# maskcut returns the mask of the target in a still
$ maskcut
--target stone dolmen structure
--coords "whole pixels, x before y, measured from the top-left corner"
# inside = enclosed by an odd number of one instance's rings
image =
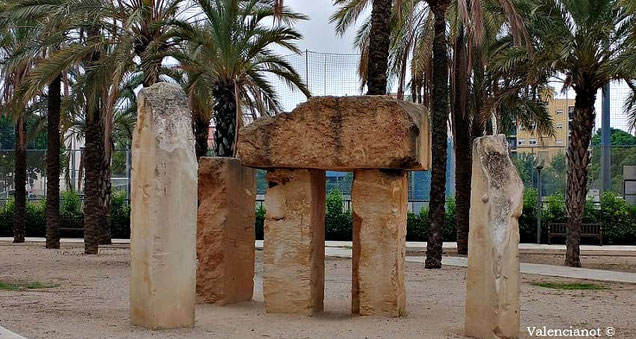
[[[263,285],[266,311],[276,313],[294,313],[310,315],[323,310],[324,262],[325,170],[354,171],[352,194],[354,222],[353,229],[353,267],[352,312],[364,315],[376,314],[398,316],[405,313],[404,271],[407,210],[407,170],[424,170],[430,168],[430,140],[427,113],[422,106],[382,96],[363,96],[359,97],[318,97],[298,106],[292,113],[262,118],[241,129],[239,135],[238,156],[244,166],[267,169],[268,188],[266,198]]]
[[[504,135],[477,138],[473,146],[473,160],[468,262],[465,315],[465,327],[466,335],[479,338],[514,338],[518,336],[520,317],[520,303],[519,298],[520,282],[518,248],[519,240],[518,218],[521,214],[523,201],[523,184],[509,156],[507,142]]]
[[[196,261],[197,164],[194,148],[194,140],[187,98],[180,87],[162,83],[141,90],[138,100],[138,118],[133,137],[131,184],[131,262],[130,285],[130,315],[132,324],[155,329],[194,326],[196,300],[195,283]]]
[[[429,169],[431,156],[428,114],[422,106],[384,96],[340,97],[318,97],[298,106],[293,112],[259,119],[239,130],[238,158],[202,157],[197,168],[190,116],[185,94],[177,86],[158,84],[142,90],[138,100],[139,116],[133,139],[130,298],[132,323],[153,329],[192,326],[197,292],[203,302],[229,304],[252,299],[254,284],[254,210],[256,193],[255,168],[267,169],[265,233],[263,260],[263,293],[266,312],[312,315],[323,310],[325,244],[325,170],[353,171],[352,202],[353,214],[352,313],[395,317],[405,315],[405,248],[408,196],[407,171]],[[477,139],[474,143],[465,329],[467,335],[482,338],[506,338],[519,336],[519,300],[518,217],[521,212],[523,186],[509,157],[505,136],[490,136]]]

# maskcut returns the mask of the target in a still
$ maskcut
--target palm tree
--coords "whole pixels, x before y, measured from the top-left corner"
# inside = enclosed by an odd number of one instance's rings
[[[634,36],[635,18],[634,13],[626,6],[630,3],[620,0],[528,0],[524,4],[530,29],[539,43],[534,60],[525,59],[528,68],[541,68],[551,71],[553,75],[564,74],[564,90],[572,88],[576,94],[574,110],[570,126],[570,136],[567,153],[568,164],[566,194],[567,216],[566,256],[564,265],[576,267],[580,267],[580,235],[587,190],[588,168],[590,158],[588,149],[590,144],[595,118],[595,105],[597,91],[611,80],[632,80],[636,78],[636,70],[627,60],[634,60]],[[524,59],[523,55],[517,55],[518,62]]]
[[[44,31],[48,31],[50,37],[60,37],[64,39],[46,39],[40,40],[52,46],[63,45],[41,62],[25,89],[26,96],[32,95],[53,81],[56,76],[74,67],[86,70],[84,87],[86,108],[86,144],[84,161],[86,170],[85,205],[85,238],[97,237],[99,243],[110,243],[109,201],[110,197],[110,162],[112,151],[111,131],[114,111],[120,83],[125,75],[138,69],[143,71],[145,87],[158,81],[162,61],[171,45],[169,32],[178,16],[187,9],[182,0],[153,1],[149,0],[124,1],[94,0],[72,0],[55,1],[39,0],[18,4],[11,13],[13,17],[46,18]],[[97,253],[95,241],[87,239],[85,253]]]
[[[60,138],[61,92],[61,84],[62,78],[59,74],[50,84],[48,90],[48,112],[47,116],[48,122],[47,126],[48,130],[47,148],[46,159],[47,167],[46,171],[47,175],[46,224],[46,248],[51,248],[56,249],[60,247],[60,184]]]
[[[444,224],[445,214],[446,169],[447,156],[446,152],[448,135],[447,134],[447,122],[449,110],[448,103],[449,94],[448,75],[448,58],[445,15],[451,0],[426,0],[435,18],[434,27],[433,56],[432,117],[431,121],[432,147],[432,167],[431,182],[438,184],[431,185],[429,212],[430,227],[428,232],[427,253],[424,267],[430,269],[441,268],[442,248],[442,235],[441,231]]]
[[[389,50],[390,37],[391,33],[390,19],[392,11],[392,0],[373,0],[373,4],[371,16],[371,23],[369,43],[368,71],[367,75],[368,83],[368,95],[382,95],[386,94],[387,88],[387,73]]]
[[[203,95],[211,93],[215,126],[214,136],[216,156],[234,157],[238,127],[242,119],[236,119],[244,115],[241,111],[245,108],[248,115],[257,111],[262,114],[275,113],[281,110],[274,89],[267,78],[268,74],[280,78],[309,96],[309,92],[292,66],[270,49],[274,46],[279,46],[296,53],[300,53],[294,42],[301,39],[301,35],[290,26],[296,21],[307,19],[304,15],[293,12],[283,6],[277,14],[271,0],[197,0],[202,12],[199,22],[191,25],[184,24],[175,34],[180,42],[186,42],[184,51],[172,53],[181,63],[188,76],[188,92],[192,95]],[[207,149],[207,140],[197,136],[199,154],[205,154]],[[200,102],[194,108],[200,108],[204,115],[211,103]],[[208,129],[204,117],[202,122],[197,122],[200,129]],[[274,25],[264,22],[275,15],[277,19]]]
[[[14,57],[22,47],[32,26],[27,21],[15,22],[9,21],[2,18],[0,22],[0,48],[1,66],[0,71],[2,86],[2,97],[6,111],[16,119],[15,130],[16,141],[15,146],[15,157],[14,180],[15,193],[14,226],[14,243],[21,243],[25,241],[26,197],[26,190],[27,170],[25,106],[15,103],[16,91],[32,67],[32,60],[21,60],[21,62],[13,62]],[[3,2],[0,5],[0,10],[5,10],[9,6]]]

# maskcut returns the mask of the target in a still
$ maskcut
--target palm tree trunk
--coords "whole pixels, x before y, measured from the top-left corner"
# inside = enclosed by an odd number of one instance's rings
[[[195,139],[195,148],[196,152],[197,160],[201,157],[207,155],[208,151],[209,124],[209,121],[197,115],[196,114],[193,118],[193,123]]]
[[[60,124],[61,102],[61,76],[57,76],[49,85],[48,98],[48,114],[47,118],[48,122],[47,150],[46,157],[47,167],[46,171],[48,180],[47,181],[46,220],[46,248],[56,249],[60,248],[60,187],[59,183],[60,173]]]
[[[102,178],[101,174],[103,153],[104,149],[103,144],[103,130],[102,121],[98,108],[87,114],[86,122],[84,163],[85,167],[84,231],[85,254],[97,254],[100,237],[100,222],[102,218],[103,211],[101,199],[101,184]]]
[[[382,95],[386,94],[387,88],[387,73],[389,49],[390,37],[391,30],[390,25],[390,18],[392,10],[392,0],[373,0],[373,6],[371,16],[371,27],[369,45],[369,56],[367,76],[368,82],[368,95]]]
[[[442,252],[442,235],[441,231],[445,221],[446,164],[447,160],[446,150],[447,146],[448,93],[449,89],[448,82],[448,62],[445,14],[449,4],[448,0],[427,0],[435,16],[435,22],[434,27],[435,33],[433,45],[433,85],[432,108],[432,170],[429,215],[430,226],[428,234],[427,253],[425,268],[441,268]]]
[[[460,25],[459,32],[455,42],[454,88],[453,119],[456,162],[455,174],[456,178],[455,187],[456,192],[457,222],[456,226],[457,232],[457,248],[458,254],[466,255],[468,252],[468,240],[471,184],[472,166],[470,128],[470,121],[468,109],[469,86],[468,85],[468,64],[463,25]]]
[[[111,176],[111,170],[110,161],[112,153],[109,149],[107,152],[107,144],[105,141],[104,146],[104,153],[101,160],[100,175],[100,179],[99,183],[100,189],[100,205],[102,209],[102,213],[100,215],[100,219],[99,226],[100,234],[99,245],[107,245],[112,244],[111,235],[111,220],[110,207],[111,189],[112,187],[110,178]]]
[[[16,125],[15,165],[14,177],[15,197],[14,222],[14,227],[13,231],[14,235],[14,243],[23,243],[25,239],[26,199],[26,181],[27,173],[25,123],[24,114],[18,118]]]
[[[234,155],[236,124],[236,104],[235,87],[233,81],[221,80],[214,84],[212,92],[214,99],[214,116],[216,124],[214,134],[215,146],[215,155],[221,157],[233,157]]]
[[[566,251],[565,266],[580,267],[580,236],[587,191],[588,167],[590,160],[588,148],[590,144],[595,117],[595,111],[594,107],[597,89],[583,86],[575,86],[576,96],[573,118],[570,124],[570,141],[568,146],[567,157],[568,165],[566,195],[567,217],[566,244]]]
[[[111,187],[111,162],[113,145],[112,136],[112,125],[113,119],[112,115],[106,113],[103,122],[102,137],[103,135],[103,154],[101,159],[100,176],[100,203],[102,210],[100,217],[100,223],[99,228],[100,234],[99,245],[108,245],[112,243],[111,236],[111,218],[110,209]],[[103,98],[104,102],[108,99],[107,98]]]

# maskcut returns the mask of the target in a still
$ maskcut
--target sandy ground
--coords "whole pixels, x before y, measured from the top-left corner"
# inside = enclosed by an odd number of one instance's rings
[[[226,338],[249,337],[296,338],[320,337],[393,338],[462,338],[464,294],[465,288],[465,268],[445,267],[440,270],[424,270],[421,264],[408,263],[406,272],[407,306],[408,316],[398,319],[353,316],[349,315],[351,275],[351,260],[327,258],[326,265],[325,313],[314,317],[266,314],[263,307],[261,253],[257,252],[256,281],[254,301],[225,307],[201,304],[197,306],[196,324],[194,328],[153,332],[128,324],[128,250],[121,248],[100,249],[99,256],[84,256],[81,248],[65,246],[60,250],[46,250],[36,245],[12,245],[4,243],[0,245],[0,281],[35,281],[58,284],[56,288],[22,291],[0,291],[0,325],[29,338]],[[524,275],[522,281],[521,337],[528,337],[527,326],[554,328],[604,328],[611,326],[616,328],[616,338],[636,338],[635,308],[636,302],[636,285],[610,283],[602,284],[610,289],[594,291],[566,291],[547,289],[532,284],[542,281],[575,282],[573,280]]]

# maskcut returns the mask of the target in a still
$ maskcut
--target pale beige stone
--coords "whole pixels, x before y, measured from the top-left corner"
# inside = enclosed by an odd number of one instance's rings
[[[356,170],[354,174],[352,189],[353,227],[353,258],[352,313],[363,315],[380,315],[396,317],[405,315],[406,302],[404,281],[405,259],[405,239],[406,235],[408,190],[407,173],[401,170]]]
[[[133,135],[131,185],[131,228],[130,315],[132,324],[155,329],[194,326],[196,296],[195,287],[196,256],[197,171],[190,111],[185,93],[177,86],[161,83],[141,90],[138,100],[138,121]]]
[[[354,96],[352,97],[313,97],[289,113],[280,114],[272,117],[264,117],[242,128],[239,133],[238,156],[245,166],[265,168],[303,168],[333,170],[371,169],[386,168],[426,170],[430,165],[430,138],[427,109],[423,106],[385,96]]]
[[[523,185],[509,156],[505,135],[481,137],[474,142],[473,151],[472,185],[471,198],[469,246],[465,316],[465,330],[467,336],[481,338],[517,338],[519,333],[520,307],[519,295],[520,283],[518,248],[519,239],[518,218],[522,213],[523,195]]]
[[[198,260],[197,277],[197,294],[206,302],[224,305],[252,299],[254,282],[255,234],[254,230],[256,189],[255,170],[241,165],[239,160],[235,158],[211,157],[200,157],[199,162],[198,193],[199,197],[197,240],[197,256]]]
[[[295,170],[277,169],[268,171],[267,178],[269,186],[265,199],[266,212],[263,263],[263,291],[266,311],[270,313],[288,313],[310,315],[323,311],[324,287],[324,265],[325,171],[317,170]]]

